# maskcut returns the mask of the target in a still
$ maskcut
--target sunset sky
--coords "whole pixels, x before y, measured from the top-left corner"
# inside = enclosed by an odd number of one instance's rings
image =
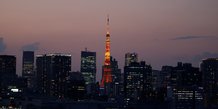
[[[111,54],[119,61],[119,67],[123,69],[124,63],[124,55],[128,52],[137,52],[140,60],[143,60],[152,65],[153,69],[160,69],[162,65],[176,65],[177,61],[190,62],[197,66],[202,58],[211,57],[218,57],[218,0],[33,0],[0,0],[0,54],[16,55],[17,59],[17,73],[21,75],[21,66],[22,50],[35,50],[36,54],[55,53],[67,53],[72,54],[72,70],[75,71],[80,69],[80,52],[86,48],[91,51],[96,51],[97,53],[98,81],[101,77],[101,67],[103,63],[105,48],[106,19],[108,13],[110,16],[111,50]]]

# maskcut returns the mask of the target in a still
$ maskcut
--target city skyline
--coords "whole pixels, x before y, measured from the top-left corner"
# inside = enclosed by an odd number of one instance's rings
[[[218,26],[216,21],[218,18],[218,12],[217,1],[190,0],[180,1],[152,1],[148,0],[135,2],[129,0],[125,1],[100,1],[96,0],[96,2],[86,1],[52,1],[46,0],[48,1],[5,1],[0,1],[0,39],[0,54],[16,55],[17,59],[17,74],[21,75],[22,57],[22,50],[35,50],[35,54],[56,53],[68,53],[72,54],[72,70],[75,71],[80,69],[80,52],[86,48],[97,53],[97,80],[100,80],[101,76],[101,67],[104,62],[104,44],[106,29],[105,23],[107,14],[110,14],[111,51],[111,55],[117,59],[121,69],[124,65],[124,57],[126,52],[135,52],[139,54],[140,60],[144,60],[155,69],[160,69],[164,64],[173,65],[179,61],[190,62],[197,66],[202,58],[211,57],[218,57],[218,48],[217,50],[218,34],[217,30]]]

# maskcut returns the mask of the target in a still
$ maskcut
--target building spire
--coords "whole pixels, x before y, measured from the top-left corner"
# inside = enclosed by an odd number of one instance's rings
[[[109,32],[109,13],[107,16],[107,34],[111,34]]]
[[[109,13],[107,16],[107,24],[109,27]]]

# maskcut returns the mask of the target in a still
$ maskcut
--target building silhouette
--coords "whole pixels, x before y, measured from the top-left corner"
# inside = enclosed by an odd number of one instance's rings
[[[60,97],[58,98],[64,97],[64,95],[66,91],[66,81],[70,71],[71,71],[71,55],[65,54],[46,54],[44,55],[37,55],[36,62],[37,78],[38,90],[41,94],[49,96]]]
[[[16,76],[16,57],[11,55],[0,55],[0,77],[2,85],[10,85],[8,84],[12,83],[13,80]]]
[[[178,62],[178,64],[175,68],[174,66],[174,72],[176,75],[176,85],[177,86],[173,87],[173,91],[175,106],[177,108],[194,109],[202,109],[203,105],[203,96],[202,79],[202,74],[199,70],[199,68],[193,67],[192,64],[188,63],[184,63]]]
[[[86,89],[88,94],[92,94],[96,92],[95,91],[94,89],[95,89],[94,85],[95,87],[96,77],[96,52],[91,52],[86,49],[85,51],[81,51],[81,65],[80,70],[84,78],[86,86]]]
[[[16,75],[16,57],[11,55],[0,55],[0,75],[3,77],[11,77]]]
[[[9,87],[12,86],[16,83],[16,57],[11,55],[0,55],[0,99],[2,96],[6,96],[8,94],[8,90],[12,89]]]
[[[203,74],[203,84],[205,92],[205,101],[207,106],[209,106],[213,104],[218,104],[218,83],[217,85],[218,81],[218,58],[210,58],[202,60],[202,62],[200,66],[201,71]]]
[[[85,95],[85,81],[82,74],[79,72],[70,72],[69,75],[68,79],[67,77],[66,88],[66,97],[68,98],[76,101],[84,99]]]
[[[118,65],[118,61],[114,58],[111,56],[110,60],[111,58],[111,68],[112,82],[112,90],[113,88],[112,95],[114,97],[119,97],[121,95],[121,91],[123,84],[121,77],[121,69],[119,69]]]
[[[137,102],[144,101],[150,94],[152,88],[151,85],[152,83],[151,79],[152,69],[150,65],[146,65],[144,61],[140,61],[142,62],[132,62],[127,66],[124,67],[124,91],[126,99],[129,102]]]
[[[27,87],[29,88],[33,88],[34,76],[35,76],[34,73],[34,51],[23,51],[23,56],[22,71],[22,77],[26,78],[27,80]]]
[[[166,97],[170,102],[171,107],[177,109],[202,109],[203,107],[203,95],[202,78],[202,74],[199,70],[199,68],[193,67],[192,64],[188,63],[186,63],[178,62],[176,67],[170,66],[163,66],[161,71],[163,80],[162,83],[164,84],[162,85],[165,90],[166,91],[162,91],[165,92]]]

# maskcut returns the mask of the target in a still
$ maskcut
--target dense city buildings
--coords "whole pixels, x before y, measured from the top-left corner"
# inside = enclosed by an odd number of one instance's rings
[[[70,70],[71,72],[71,55],[65,54],[46,54],[44,55],[37,55],[36,62],[37,77],[37,81],[38,89],[39,93],[49,96],[60,97],[58,98],[64,97],[66,90],[65,90],[67,78],[69,75]]]
[[[37,89],[25,88],[28,86],[28,71],[33,70],[34,56],[33,52],[25,52],[23,58],[25,57],[23,64],[23,71],[27,71],[27,73],[23,73],[22,77],[18,77],[16,74],[16,57],[9,55],[0,55],[0,102],[0,106],[16,107],[20,107],[22,106],[28,108],[31,106],[40,107],[55,107],[60,106],[66,109],[70,107],[82,107],[86,104],[92,107],[99,108],[114,108],[118,109],[123,108],[134,108],[141,109],[146,108],[150,109],[154,108],[161,109],[159,108],[176,109],[217,109],[217,80],[216,76],[218,69],[218,62],[217,58],[210,58],[202,60],[200,65],[200,69],[197,67],[193,67],[191,63],[186,63],[178,62],[176,66],[163,66],[161,70],[153,70],[151,66],[142,61],[138,61],[138,55],[135,53],[127,53],[125,56],[125,60],[129,60],[124,68],[124,73],[121,73],[121,68],[119,70],[118,61],[110,55],[110,60],[111,80],[110,84],[105,84],[108,89],[101,93],[101,83],[95,81],[92,75],[96,75],[96,53],[85,50],[81,52],[81,72],[71,72],[71,55],[67,54],[52,54],[36,55],[36,75],[30,75],[37,78],[33,79],[37,84]],[[83,72],[88,72],[92,76],[88,76]],[[92,92],[88,93],[88,86]],[[104,93],[108,91],[111,93]],[[92,87],[89,87],[90,83]],[[69,100],[67,102],[63,100]]]
[[[0,109],[4,105],[2,99],[5,100],[9,101],[11,103],[7,104],[10,106],[13,105],[13,100],[15,99],[19,99],[23,98],[22,94],[24,90],[25,87],[27,87],[26,80],[25,78],[19,77],[16,74],[16,57],[11,55],[0,55]]]
[[[205,92],[205,99],[206,105],[210,106],[210,105],[214,104],[218,104],[218,83],[217,85],[218,81],[218,58],[210,58],[202,60],[202,62],[200,66],[201,71],[203,74],[203,84]]]
[[[77,101],[81,100],[85,98],[85,88],[86,86],[85,81],[83,75],[79,72],[70,72],[69,75],[68,79],[67,77],[66,88],[66,97],[67,97],[73,100]]]
[[[203,109],[204,103],[202,93],[203,95],[203,89],[202,87],[194,86],[185,86],[181,87],[178,87],[173,90],[174,98],[172,103],[171,104],[173,109]]]
[[[23,56],[22,71],[22,77],[26,78],[27,80],[27,84],[28,88],[33,88],[34,78],[35,74],[34,76],[34,51],[23,51]]]
[[[193,67],[191,63],[183,63],[179,62],[177,66],[176,68],[175,66],[175,72],[177,76],[177,85],[178,87],[183,86],[191,86],[193,85],[202,86],[202,74],[199,70],[199,68]]]
[[[101,70],[98,70],[98,73],[102,73],[102,77],[100,81],[96,81],[97,75],[96,56],[96,52],[88,51],[86,47],[85,51],[81,51],[80,71],[74,71],[70,69],[72,68],[71,55],[59,53],[38,55],[34,56],[34,51],[23,51],[22,64],[22,72],[18,72],[18,74],[22,74],[23,77],[16,75],[16,57],[11,55],[0,55],[0,109],[49,109],[70,109],[74,108],[79,109],[157,109],[218,109],[218,58],[209,58],[202,60],[200,67],[195,67],[190,63],[186,63],[178,62],[176,66],[170,66],[166,65],[162,66],[161,70],[153,69],[152,66],[144,61],[139,61],[138,54],[129,52],[125,54],[123,72],[119,67],[118,60],[111,56],[109,25],[109,17],[107,17],[107,26],[104,57],[104,62]]]
[[[162,82],[162,86],[165,90],[166,96],[168,100],[172,100],[171,104],[172,108],[179,109],[201,109],[203,106],[203,96],[202,77],[202,72],[199,71],[199,68],[193,67],[192,64],[188,63],[186,63],[178,62],[177,66],[176,67],[168,66],[163,66],[162,69],[161,75],[163,79]]]
[[[96,52],[93,52],[89,51],[86,49],[85,51],[81,51],[81,63],[80,70],[84,78],[86,86],[86,89],[88,94],[92,94],[95,93],[94,90],[96,88],[94,88],[96,81]]]
[[[152,81],[151,80],[152,69],[150,65],[148,65],[143,61],[139,62],[132,62],[127,66],[124,67],[124,91],[126,99],[130,102],[131,101],[132,103],[132,101],[136,102],[140,101],[144,101],[147,96],[149,96],[149,94],[148,94],[151,90],[152,89],[151,84]]]

